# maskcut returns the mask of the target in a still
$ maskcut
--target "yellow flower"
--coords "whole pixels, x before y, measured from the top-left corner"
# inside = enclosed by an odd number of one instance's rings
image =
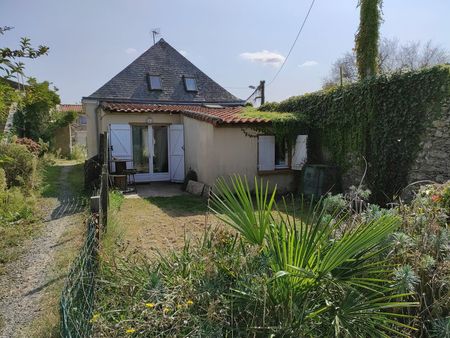
[[[183,306],[181,304],[177,304],[176,308],[179,310],[182,309]]]
[[[153,303],[146,303],[145,305],[146,307],[151,309],[155,307],[155,304]]]
[[[132,328],[130,328],[126,330],[127,335],[128,334],[131,334],[135,332],[136,330]]]
[[[170,310],[170,308],[168,307],[164,307],[163,310],[164,313],[168,313]]]
[[[188,306],[193,305],[194,302],[193,301],[189,299],[186,303]]]
[[[90,321],[92,323],[93,323],[97,322],[100,317],[100,315],[101,314],[97,313],[95,314],[94,314]]]

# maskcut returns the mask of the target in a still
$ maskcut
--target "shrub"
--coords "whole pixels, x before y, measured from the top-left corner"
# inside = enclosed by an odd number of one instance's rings
[[[41,153],[41,145],[38,143],[29,138],[16,138],[13,143],[25,145],[27,147],[28,151],[37,156],[39,156]]]
[[[9,187],[17,186],[29,190],[33,189],[39,184],[39,177],[37,172],[38,158],[30,152],[25,145],[13,143],[2,143],[0,146],[0,158],[1,160],[0,165],[3,169],[5,173],[7,185]]]
[[[216,229],[207,231],[199,246],[192,246],[187,240],[183,250],[161,258],[152,264],[140,260],[139,256],[104,258],[98,284],[99,288],[96,311],[92,319],[97,336],[115,337],[130,333],[142,336],[251,337],[260,336],[318,337],[341,336],[363,337],[410,333],[413,328],[398,322],[397,311],[416,304],[404,301],[405,295],[398,293],[392,276],[394,271],[387,261],[376,256],[387,238],[400,225],[398,216],[387,215],[369,222],[360,222],[351,227],[345,227],[347,219],[338,218],[334,223],[323,223],[323,210],[320,203],[300,220],[278,211],[275,216],[269,206],[273,201],[273,193],[262,187],[257,188],[255,198],[251,195],[245,181],[233,179],[231,188],[221,183],[210,204],[217,215],[238,232],[233,233]]]
[[[6,190],[0,191],[0,223],[8,223],[20,221],[28,221],[33,219],[34,204],[35,204],[34,198],[30,197],[25,197],[19,188],[14,187]]]
[[[70,159],[73,160],[82,161],[80,160],[85,160],[87,156],[86,147],[82,145],[78,145],[77,143],[72,149],[70,155]]]

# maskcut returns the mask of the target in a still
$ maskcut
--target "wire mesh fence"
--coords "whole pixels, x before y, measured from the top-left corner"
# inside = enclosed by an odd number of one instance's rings
[[[88,337],[92,335],[92,325],[95,297],[95,281],[99,263],[99,254],[100,236],[102,232],[106,230],[108,216],[108,168],[104,160],[98,163],[102,169],[98,179],[99,183],[99,190],[94,193],[93,200],[99,202],[91,204],[91,208],[93,212],[86,222],[87,228],[85,240],[79,254],[73,263],[70,270],[63,289],[60,301],[60,335],[65,338]]]
[[[98,266],[98,230],[99,230],[97,217],[93,216],[87,220],[87,232],[85,242],[71,268],[64,287],[60,301],[61,323],[60,332],[62,337],[87,337],[91,336],[92,326],[91,320],[93,315],[94,304],[95,278]]]

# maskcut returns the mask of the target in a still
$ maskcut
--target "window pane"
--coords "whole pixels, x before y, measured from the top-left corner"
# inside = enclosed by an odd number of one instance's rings
[[[161,85],[161,81],[160,76],[152,76],[151,74],[150,79],[150,89],[153,90],[158,90],[162,89]]]
[[[133,161],[134,167],[138,173],[149,173],[149,158],[148,135],[148,126],[132,126],[132,137],[133,157]]]
[[[186,77],[184,78],[185,82],[186,90],[189,91],[197,91],[196,81],[195,78],[190,77]]]
[[[277,141],[276,139],[275,146],[275,165],[278,166],[287,166],[287,155],[286,157],[287,151],[286,146],[286,142],[283,140]]]
[[[154,140],[154,146],[153,169],[153,173],[168,173],[168,139],[167,126],[153,126]]]

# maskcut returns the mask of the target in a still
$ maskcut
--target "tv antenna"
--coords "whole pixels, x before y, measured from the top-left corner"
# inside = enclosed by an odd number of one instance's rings
[[[156,36],[157,36],[161,34],[160,32],[160,28],[155,28],[151,31],[153,38],[153,44],[157,43],[156,42]]]

